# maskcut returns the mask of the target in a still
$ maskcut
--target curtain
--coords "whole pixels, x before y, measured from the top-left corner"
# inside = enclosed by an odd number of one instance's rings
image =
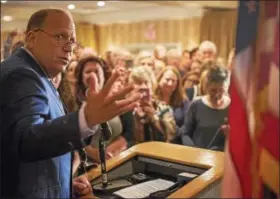
[[[86,47],[90,47],[94,49],[96,51],[98,46],[97,41],[96,26],[92,24],[86,23],[76,23],[76,34],[77,40],[82,46]]]
[[[213,41],[216,44],[218,52],[218,56],[222,58],[226,61],[228,57],[230,51],[235,45],[235,39],[237,23],[237,11],[233,10],[234,11],[220,11],[216,10],[214,11],[210,11],[206,12],[202,19],[200,31],[200,41],[207,40]]]
[[[10,32],[1,32],[1,60],[3,59],[3,55],[4,51],[3,53],[4,48],[3,50],[4,41],[6,40],[9,33]]]
[[[181,43],[183,48],[192,48],[198,45],[200,41],[199,33],[200,27],[201,18],[197,17],[195,18],[187,19],[165,20],[153,20],[131,23],[124,24],[118,23],[103,25],[98,25],[99,47],[98,52],[104,55],[105,51],[112,46],[121,46],[129,44],[138,43],[148,43],[152,44],[161,43]],[[155,39],[149,39],[145,36],[149,31],[149,27],[153,26],[153,30],[155,31]]]

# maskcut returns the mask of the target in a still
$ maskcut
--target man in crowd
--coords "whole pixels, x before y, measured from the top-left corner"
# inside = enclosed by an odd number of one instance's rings
[[[167,51],[166,55],[167,65],[170,65],[175,67],[179,69],[180,68],[181,58],[181,53],[179,49],[173,48],[175,49],[171,49]]]
[[[199,51],[200,51],[202,55],[202,59],[205,60],[216,60],[217,51],[217,47],[216,46],[213,42],[206,40],[201,43],[199,47]]]

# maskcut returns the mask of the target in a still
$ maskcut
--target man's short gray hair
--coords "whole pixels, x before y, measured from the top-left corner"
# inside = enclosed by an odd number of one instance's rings
[[[202,53],[204,50],[211,50],[215,55],[217,52],[217,48],[215,44],[212,42],[207,40],[205,41],[204,41],[200,44],[199,49]]]
[[[67,11],[62,9],[50,8],[46,9],[43,9],[36,12],[32,14],[30,18],[29,19],[26,29],[26,33],[27,33],[31,30],[36,29],[41,29],[44,25],[46,19],[49,14],[54,12],[57,13],[65,14],[72,18],[71,14]]]

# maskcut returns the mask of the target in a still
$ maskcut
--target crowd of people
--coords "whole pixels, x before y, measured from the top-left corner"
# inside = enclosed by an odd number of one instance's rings
[[[230,53],[227,65],[217,56],[217,50],[215,44],[210,41],[203,41],[198,47],[190,51],[186,50],[181,52],[177,49],[166,50],[163,45],[157,44],[153,52],[141,51],[134,57],[126,50],[120,47],[112,49],[106,53],[107,57],[100,57],[92,48],[82,48],[74,54],[71,62],[66,68],[65,72],[60,74],[53,80],[56,84],[62,100],[69,111],[78,111],[85,99],[89,77],[95,74],[100,91],[110,76],[116,70],[121,71],[121,75],[114,85],[112,92],[116,93],[128,84],[133,84],[138,91],[143,96],[138,106],[132,111],[116,117],[108,121],[112,129],[112,136],[107,143],[106,156],[108,160],[130,147],[138,143],[152,141],[158,141],[222,151],[224,150],[225,138],[223,127],[227,122],[227,114],[230,101],[228,90],[230,77],[232,53]],[[86,153],[88,161],[92,163],[99,163],[98,139],[93,139],[90,145],[80,152]]]
[[[164,45],[156,44],[153,52],[144,50],[135,55],[121,47],[116,47],[107,51],[105,57],[99,56],[91,47],[79,47],[72,56],[70,63],[66,66],[65,71],[52,78],[52,82],[57,89],[68,112],[78,111],[85,100],[90,76],[93,75],[97,77],[98,90],[100,90],[115,70],[121,71],[121,75],[115,83],[112,92],[116,93],[131,82],[143,96],[139,106],[132,111],[116,117],[108,121],[112,130],[112,136],[107,143],[106,158],[111,158],[135,144],[150,141],[159,141],[223,151],[225,140],[224,134],[220,133],[217,140],[212,140],[216,134],[227,120],[227,113],[230,102],[228,91],[234,48],[230,53],[226,64],[218,57],[216,45],[210,41],[203,41],[199,46],[191,50],[166,49]],[[93,139],[90,145],[80,152],[85,152],[89,162],[99,163],[98,139]],[[24,46],[24,41],[17,41],[10,50],[10,54],[15,53],[17,49]],[[85,156],[86,155],[77,153],[75,157]]]
[[[223,151],[228,127],[226,124],[230,98],[228,91],[234,48],[226,63],[218,55],[218,50],[212,41],[203,41],[198,47],[191,50],[167,49],[162,44],[157,44],[152,52],[144,50],[135,55],[120,47],[108,50],[105,57],[100,56],[92,49],[88,47],[84,48],[77,46],[65,70],[49,77],[57,90],[66,113],[79,112],[83,110],[88,111],[84,107],[93,97],[93,93],[101,93],[113,82],[110,89],[106,94],[107,98],[118,100],[113,97],[125,93],[127,99],[137,99],[132,93],[127,92],[127,85],[132,85],[136,93],[140,94],[141,98],[133,108],[128,111],[121,111],[109,120],[107,120],[112,130],[112,135],[107,142],[106,153],[106,158],[109,159],[119,154],[123,151],[136,144],[151,141],[157,141],[203,148],[212,150]],[[100,163],[98,147],[99,136],[94,136],[90,141],[87,146],[77,147],[72,163],[73,175],[77,176],[84,172],[84,164],[94,165]],[[32,40],[37,31],[48,34],[45,29],[35,29],[31,27],[25,42],[17,43],[17,51],[14,47],[10,54],[15,54],[22,50],[22,46],[30,48],[36,40]],[[36,58],[43,57],[44,51],[37,54],[31,51]],[[101,112],[90,112],[90,116],[97,115]],[[30,104],[30,108],[36,110],[36,104]],[[46,56],[40,64],[50,58]],[[59,42],[63,37],[54,38]],[[3,61],[8,64],[10,57]],[[97,130],[96,135],[103,133]]]

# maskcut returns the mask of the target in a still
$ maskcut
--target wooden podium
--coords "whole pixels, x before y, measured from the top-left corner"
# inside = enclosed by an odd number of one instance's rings
[[[135,156],[141,156],[163,160],[170,162],[206,169],[206,171],[178,190],[170,195],[168,198],[187,198],[194,197],[198,198],[205,197],[219,197],[220,188],[220,184],[224,169],[224,153],[197,148],[183,146],[181,145],[170,144],[161,142],[146,142],[134,146],[123,152],[117,156],[107,161],[107,171],[109,172],[123,163],[127,161]],[[89,180],[93,180],[100,177],[101,171],[99,165],[97,168],[93,169],[87,173]],[[95,197],[92,195],[90,196],[84,196],[83,198]],[[215,190],[213,193],[213,188]]]

